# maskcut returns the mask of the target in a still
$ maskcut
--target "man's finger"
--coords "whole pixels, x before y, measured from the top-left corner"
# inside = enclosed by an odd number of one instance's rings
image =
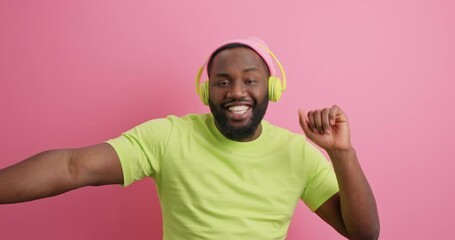
[[[334,125],[337,121],[342,122],[348,121],[347,120],[347,118],[341,108],[336,105],[333,105],[330,110],[329,117],[330,115],[330,121],[331,125]]]
[[[337,106],[335,105],[331,107],[329,111],[329,119],[330,125],[334,125],[336,123],[337,111],[338,113]]]
[[[309,126],[309,123],[306,112],[302,109],[299,109],[298,114],[299,112],[299,119],[300,125],[306,135],[306,136],[310,136],[312,133],[312,132]]]
[[[320,132],[319,133],[323,134],[324,130],[323,131],[322,121],[321,110],[315,110],[312,115],[313,115],[316,129]]]
[[[328,108],[324,108],[321,113],[321,120],[324,133],[328,133],[328,132],[330,129],[330,116],[329,118],[330,109]]]

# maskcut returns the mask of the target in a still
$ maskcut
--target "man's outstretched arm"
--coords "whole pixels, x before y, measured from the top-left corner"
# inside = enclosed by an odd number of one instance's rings
[[[53,196],[85,186],[95,186],[111,184],[119,184],[123,183],[123,174],[118,156],[114,149],[107,143],[104,143],[92,146],[76,149],[55,150],[45,151],[16,164],[0,170],[0,204],[14,203],[28,201]]]
[[[337,106],[333,107],[309,112],[306,114],[302,111],[299,112],[301,126],[308,138],[322,148],[326,150],[332,162],[337,179],[340,191],[323,204],[316,212],[321,218],[332,226],[339,232],[349,239],[378,239],[380,228],[379,218],[375,200],[373,193],[365,176],[361,168],[354,149],[350,141],[350,132],[347,118],[344,112]]]

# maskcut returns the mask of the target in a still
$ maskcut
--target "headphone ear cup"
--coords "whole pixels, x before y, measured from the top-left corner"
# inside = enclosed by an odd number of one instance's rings
[[[275,102],[276,102],[281,98],[282,94],[282,85],[281,81],[278,77],[274,76],[270,76],[268,82],[269,100]]]
[[[209,86],[208,82],[210,81],[206,81],[202,83],[200,87],[200,97],[202,101],[205,105],[208,105],[209,103]]]

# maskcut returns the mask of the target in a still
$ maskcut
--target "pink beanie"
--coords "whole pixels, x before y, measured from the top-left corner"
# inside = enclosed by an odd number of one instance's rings
[[[253,49],[265,62],[267,65],[272,76],[276,75],[276,71],[272,58],[269,53],[267,44],[264,41],[257,37],[247,37],[249,38],[241,39],[236,39],[224,42],[225,43],[221,44],[219,48],[225,45],[234,43],[238,43],[246,45]]]

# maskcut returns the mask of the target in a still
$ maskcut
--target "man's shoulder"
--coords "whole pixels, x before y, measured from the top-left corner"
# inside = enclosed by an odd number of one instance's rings
[[[209,113],[205,113],[207,114],[189,114],[181,116],[172,115],[168,115],[167,117],[161,119],[169,123],[169,126],[174,129],[178,129],[186,131],[198,132],[203,131],[207,131],[210,125],[213,121],[213,116]]]
[[[161,129],[163,130],[170,129],[181,126],[183,127],[197,124],[200,125],[205,125],[210,118],[210,114],[188,114],[183,116],[169,115],[165,117],[159,117],[148,120],[136,126],[132,129],[140,130],[153,129]]]
[[[188,124],[192,124],[201,123],[205,124],[207,121],[211,119],[211,114],[205,113],[207,114],[195,114],[191,113],[193,114],[187,114],[182,116],[170,115],[166,116],[165,119],[169,121],[173,124],[184,124],[182,125]]]
[[[200,114],[191,113],[181,116],[173,115],[169,115],[165,118],[172,120],[179,121],[190,121],[205,120],[209,118],[212,115],[208,113]]]

